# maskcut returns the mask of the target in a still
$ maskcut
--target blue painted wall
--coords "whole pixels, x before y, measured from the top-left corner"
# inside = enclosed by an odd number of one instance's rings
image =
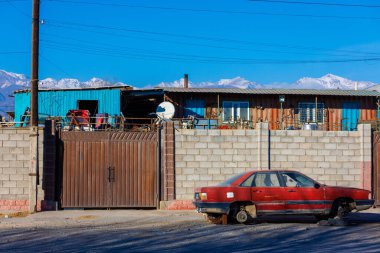
[[[107,113],[110,115],[120,115],[121,108],[120,101],[121,94],[120,89],[95,89],[93,90],[62,90],[40,91],[38,101],[39,118],[42,119],[48,116],[65,116],[68,111],[73,109],[77,109],[77,100],[98,100],[98,113]],[[15,122],[19,122],[27,107],[30,107],[30,95],[29,91],[24,93],[15,93]]]
[[[184,113],[184,117],[193,116],[195,116],[199,118],[204,118],[205,112],[204,100],[186,100],[185,102]]]
[[[360,104],[357,102],[344,102],[342,108],[343,106],[342,115],[342,130],[345,131],[352,131],[357,130],[357,125],[360,115]]]

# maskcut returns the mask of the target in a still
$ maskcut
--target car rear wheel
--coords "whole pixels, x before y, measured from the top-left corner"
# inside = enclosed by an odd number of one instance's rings
[[[244,210],[239,210],[241,211],[238,211],[236,215],[236,219],[238,222],[243,224],[244,223],[248,222],[249,218],[249,214]]]

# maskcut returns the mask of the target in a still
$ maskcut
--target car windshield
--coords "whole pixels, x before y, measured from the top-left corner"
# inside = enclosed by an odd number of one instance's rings
[[[229,186],[235,181],[243,175],[247,173],[245,172],[240,174],[239,174],[232,177],[223,182],[218,184],[217,186]]]

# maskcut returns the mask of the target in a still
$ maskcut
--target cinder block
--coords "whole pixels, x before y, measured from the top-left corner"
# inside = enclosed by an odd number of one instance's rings
[[[194,148],[199,149],[203,148],[207,148],[207,143],[205,142],[198,142],[194,144]]]
[[[10,180],[15,181],[20,181],[24,180],[24,175],[22,174],[14,174],[10,175]]]
[[[23,188],[10,188],[9,191],[10,194],[23,194]]]
[[[1,146],[6,147],[16,147],[16,143],[17,145],[16,141],[3,141],[3,145]]]
[[[208,161],[208,156],[206,155],[195,155],[195,159],[192,160],[199,161]]]
[[[186,177],[188,181],[189,181],[193,180],[198,181],[200,177],[199,175],[187,175]]]
[[[220,174],[221,170],[220,168],[210,168],[209,167],[208,172],[209,175]]]
[[[198,136],[208,136],[208,130],[198,129],[196,130],[195,131],[195,135]]]
[[[2,187],[5,188],[10,187],[8,188],[15,187],[17,186],[16,181],[3,181]]]
[[[1,133],[0,134],[0,140],[3,141],[8,141],[10,139],[10,135],[9,134]]]
[[[276,155],[274,156],[275,158],[274,162],[275,161],[282,162],[287,161],[287,156],[285,155]]]
[[[233,155],[238,153],[238,150],[236,149],[224,149],[225,154],[228,155]]]
[[[211,129],[213,130],[209,130],[208,133],[210,136],[220,136],[221,134],[221,130]]]
[[[237,162],[241,161],[239,162],[246,161],[245,156],[246,155],[233,155],[233,161]]]
[[[233,135],[236,136],[245,136],[245,130],[233,130]]]
[[[200,162],[198,161],[188,161],[187,163],[186,161],[186,166],[184,167],[193,168],[198,168],[200,166]]]
[[[200,149],[199,152],[200,155],[211,155],[212,153],[212,149]]]
[[[229,142],[224,142],[220,143],[220,148],[225,149],[229,149],[233,148],[233,143]]]
[[[245,144],[245,148],[250,149],[256,149],[257,147],[257,143],[255,142],[250,142],[252,143],[247,143]]]
[[[326,149],[330,149],[334,150],[337,149],[337,144],[335,143],[326,143],[325,146]]]
[[[233,144],[233,148],[236,149],[245,149],[246,148],[246,144],[244,143],[240,143],[236,142],[234,143]]]
[[[183,168],[183,174],[186,175],[194,174],[195,170],[194,168]]]
[[[187,149],[191,148],[195,148],[195,142],[183,142],[182,144],[182,148]]]
[[[207,144],[207,148],[212,149],[220,149],[220,144],[218,143],[214,143],[210,142]]]
[[[205,162],[200,162],[200,165],[198,165],[202,168],[211,168],[212,166],[212,162],[207,161]]]
[[[0,195],[5,195],[9,194],[10,190],[9,192],[9,188],[1,187],[0,188]],[[6,198],[9,196],[3,196],[5,197],[2,196],[1,197]]]
[[[224,162],[216,161],[214,162],[212,162],[212,167],[215,168],[219,168],[224,167],[225,162],[224,164]]]
[[[250,163],[248,162],[237,162],[237,165],[235,166],[229,166],[228,164],[228,167],[234,167],[237,168],[235,167],[246,168],[250,168]]]
[[[232,161],[232,159],[233,155],[225,155],[221,156],[221,161]]]
[[[183,155],[183,156],[182,160],[185,161],[195,161],[195,155]]]
[[[193,148],[195,149],[190,148],[186,150],[187,152],[187,154],[192,155],[198,155],[199,153],[199,149]]]
[[[233,135],[233,131],[235,130],[226,129],[228,130],[221,130],[221,136],[232,136]]]

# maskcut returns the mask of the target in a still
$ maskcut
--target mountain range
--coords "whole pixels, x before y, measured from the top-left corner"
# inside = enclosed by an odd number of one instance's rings
[[[293,83],[281,83],[261,84],[251,81],[239,76],[231,79],[221,79],[215,82],[189,82],[189,87],[196,88],[234,88],[245,89],[268,88],[283,88],[306,89],[354,89],[356,84],[359,89],[371,89],[380,91],[380,84],[366,81],[355,81],[331,74],[327,74],[319,78],[307,77],[300,78],[300,79]],[[30,87],[30,80],[23,74],[19,74],[0,70],[0,114],[5,115],[5,111],[14,111],[14,99],[12,95],[15,90],[26,89]],[[39,81],[39,87],[49,89],[55,88],[58,89],[65,89],[97,87],[112,86],[125,86],[126,84],[119,82],[111,82],[95,77],[91,79],[83,82],[77,79],[70,78],[66,78],[58,80],[51,78],[47,78]],[[149,87],[183,87],[183,79],[182,79],[171,82],[162,82],[154,86],[146,86]]]

